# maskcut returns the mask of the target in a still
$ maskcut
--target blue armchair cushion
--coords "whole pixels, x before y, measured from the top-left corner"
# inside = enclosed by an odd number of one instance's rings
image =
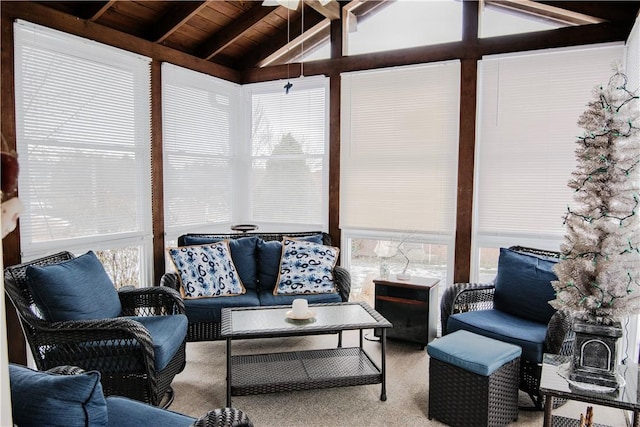
[[[196,323],[200,322],[209,323],[217,323],[221,321],[221,309],[225,307],[242,307],[259,306],[260,302],[257,291],[252,289],[247,289],[245,294],[236,296],[232,298],[211,298],[189,299],[184,300],[187,317],[190,323]]]
[[[447,324],[447,331],[452,332],[464,330],[522,347],[522,359],[538,363],[542,361],[544,350],[544,345],[547,329],[547,324],[529,320],[494,309],[490,309],[454,314],[449,317]]]
[[[100,381],[100,374],[96,371],[88,371],[81,374],[73,375],[56,374],[43,371],[36,371],[23,366],[10,364],[9,370],[13,419],[14,423],[19,426],[58,426],[65,427],[108,426],[107,406]]]
[[[45,319],[52,321],[85,320],[117,317],[121,313],[122,308],[117,291],[101,263],[93,252],[89,252],[68,261],[56,264],[44,266],[29,265],[26,270],[27,284],[36,304],[40,309]]]
[[[333,279],[333,269],[336,263],[339,252],[339,248],[306,241],[296,240],[284,237],[283,242],[283,248],[280,263],[277,284],[273,295],[293,295],[327,293],[335,293],[336,289]]]
[[[187,332],[188,323],[187,317],[183,314],[176,315],[156,316],[134,316],[126,317],[139,322],[148,330],[153,341],[155,360],[155,367],[157,371],[163,370],[171,360],[185,340]]]
[[[517,252],[506,248],[501,248],[498,263],[497,275],[495,281],[494,308],[516,316],[537,322],[548,323],[556,310],[548,302],[555,299],[555,292],[551,282],[558,279],[553,269],[556,264],[555,260]]]
[[[245,293],[245,289],[231,257],[228,241],[222,241],[216,243],[192,246],[185,246],[167,249],[177,271],[181,284],[181,292],[184,299],[192,298],[215,297],[238,295]]]
[[[505,364],[521,356],[521,348],[515,345],[499,341],[464,330],[460,330],[435,340],[428,344],[427,351],[431,357],[446,363],[483,376],[489,376]]]
[[[108,415],[109,426],[116,427],[160,426],[163,427],[187,427],[197,420],[182,414],[152,406],[144,403],[127,398],[118,396],[110,396],[106,398],[106,407]]]
[[[257,261],[256,253],[258,238],[257,236],[250,236],[228,240],[232,259],[242,282],[246,289],[257,289]],[[184,246],[190,246],[214,243],[224,240],[222,239],[209,237],[191,236],[186,235],[184,238]]]

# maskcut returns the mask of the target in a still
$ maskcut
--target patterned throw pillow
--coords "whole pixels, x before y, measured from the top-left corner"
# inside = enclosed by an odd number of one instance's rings
[[[333,277],[333,269],[336,263],[339,252],[339,248],[323,245],[316,243],[296,240],[285,237],[282,243],[283,245],[277,284],[274,290],[274,295],[311,294],[322,293],[336,293]]]
[[[186,246],[168,249],[169,253],[177,271],[181,282],[181,292],[184,299],[195,298],[225,296],[244,294],[245,290],[231,257],[228,242],[223,241],[211,244],[192,246]]]

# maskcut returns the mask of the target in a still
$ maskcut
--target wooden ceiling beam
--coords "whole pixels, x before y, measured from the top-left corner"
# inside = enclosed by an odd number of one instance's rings
[[[556,22],[572,25],[583,25],[604,22],[604,19],[564,9],[550,5],[529,0],[484,0],[484,4],[496,7],[524,13],[528,15],[536,16]]]
[[[262,20],[277,10],[277,7],[262,6],[259,2],[242,15],[230,25],[213,35],[196,48],[196,56],[209,60],[222,51],[226,47],[242,36],[246,32]]]
[[[107,1],[85,2],[76,6],[77,15],[84,19],[94,22],[96,21],[113,6],[116,2],[116,0],[111,0]]]
[[[633,22],[625,26],[620,23],[604,22],[603,23],[566,27],[551,30],[480,39],[478,43],[479,55],[485,55],[506,53],[563,47],[577,46],[620,41],[624,42],[628,36]]]
[[[12,20],[21,19],[68,33],[126,50],[161,61],[170,62],[174,64],[233,82],[239,83],[240,73],[236,70],[208,61],[203,60],[184,52],[159,44],[89,21],[80,19],[76,16],[55,10],[42,4],[31,2],[3,1],[1,10],[2,16]]]
[[[291,41],[288,46],[286,45],[270,55],[258,64],[260,67],[269,65],[273,65],[286,63],[300,60],[303,55],[310,52],[315,48],[330,38],[330,31],[331,21],[325,19],[309,30],[305,30],[304,34]]]
[[[319,0],[304,0],[304,3],[310,7],[330,20],[339,20],[341,14],[340,9],[340,5],[335,1],[331,1],[325,5],[322,5]]]
[[[285,47],[300,36],[303,28],[308,29],[314,28],[318,24],[327,18],[313,11],[313,13],[304,13],[304,26],[302,23],[302,19],[300,16],[290,23],[290,29],[288,34],[286,26],[266,42],[253,50],[242,62],[238,64],[238,69],[245,69],[255,67],[275,52]]]
[[[146,39],[160,44],[163,41],[187,22],[207,5],[207,1],[184,1],[177,5],[172,6],[162,19],[150,26],[146,32],[147,36]]]
[[[537,1],[540,3],[563,9],[601,18],[605,20],[614,21],[634,21],[638,14],[640,7],[640,1],[546,1]]]

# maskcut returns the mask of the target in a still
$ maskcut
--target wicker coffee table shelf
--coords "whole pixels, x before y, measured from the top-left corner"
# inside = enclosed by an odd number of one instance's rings
[[[298,321],[288,319],[285,315],[290,308],[286,306],[222,308],[221,336],[227,339],[227,406],[231,407],[231,396],[372,384],[381,384],[381,400],[386,400],[385,358],[386,346],[386,329],[392,327],[391,323],[364,302],[352,303],[315,304],[309,306],[316,314],[313,319]],[[232,341],[239,339],[285,337],[317,334],[338,334],[338,346],[334,348],[264,354],[232,355]],[[382,330],[380,365],[376,364],[363,347],[363,329],[378,329]],[[359,347],[342,348],[342,333],[346,330],[359,330]]]
[[[231,395],[242,395],[346,386],[373,384],[381,384],[381,371],[362,349],[355,347],[268,354],[232,356],[232,366],[233,374],[231,386]]]

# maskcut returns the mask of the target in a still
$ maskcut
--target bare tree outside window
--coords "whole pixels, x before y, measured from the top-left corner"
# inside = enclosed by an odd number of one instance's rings
[[[140,273],[139,269],[140,263],[140,249],[137,247],[127,247],[125,248],[109,249],[96,251],[97,256],[115,285],[116,289],[126,286],[140,287]]]

